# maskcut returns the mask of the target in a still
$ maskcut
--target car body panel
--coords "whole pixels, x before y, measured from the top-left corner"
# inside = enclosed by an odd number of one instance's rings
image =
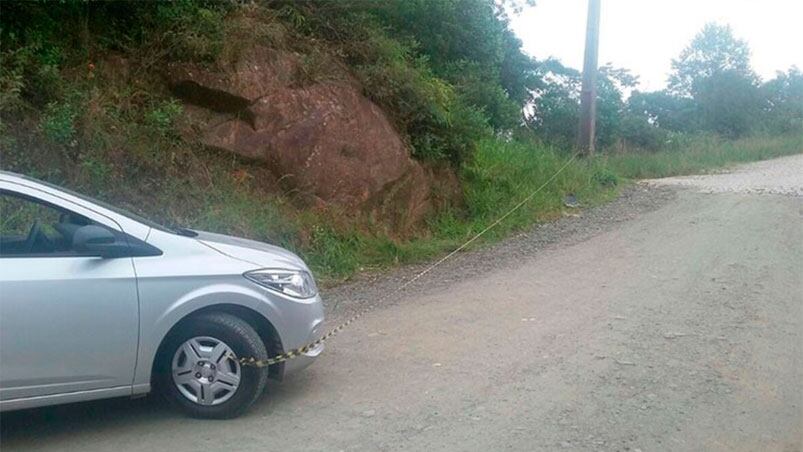
[[[139,335],[138,314],[139,304],[132,258],[110,259],[81,256],[59,257],[12,257],[0,259],[0,363],[0,401],[23,397],[37,397],[57,393],[91,390],[131,384]],[[0,181],[0,189],[63,207],[115,230],[123,231],[116,222],[90,209],[62,200],[46,192]],[[98,337],[107,338],[99,343]]]
[[[201,232],[195,237],[177,234],[143,224],[78,194],[63,193],[56,187],[0,171],[0,188],[32,196],[75,212],[141,240],[161,250],[162,255],[105,259],[94,257],[73,257],[70,264],[59,263],[53,258],[0,258],[0,323],[2,327],[0,349],[3,365],[0,369],[0,410],[5,410],[123,395],[141,394],[149,391],[153,363],[160,345],[173,327],[192,313],[218,305],[231,305],[247,308],[261,316],[273,326],[284,351],[304,345],[322,335],[324,312],[320,296],[299,300],[274,292],[244,277],[245,272],[267,267],[309,271],[302,260],[289,251],[267,244],[219,234]],[[20,384],[35,379],[33,372],[46,377],[54,371],[41,365],[36,368],[22,362],[24,355],[34,356],[51,341],[60,337],[75,337],[73,347],[94,352],[84,365],[88,368],[112,367],[120,372],[109,377],[110,372],[83,372],[89,377],[83,383],[47,392],[23,390]],[[279,377],[308,365],[324,348],[320,346],[281,367]],[[34,270],[27,261],[34,259],[53,261]],[[15,324],[37,323],[26,336]],[[33,305],[25,293],[36,292],[43,301]],[[40,276],[42,269],[51,274],[52,284]],[[7,271],[14,262],[24,264],[14,271]],[[102,275],[105,281],[88,281],[95,275]],[[27,351],[23,338],[34,347]],[[56,348],[57,353],[69,355],[65,350]],[[54,359],[54,351],[43,358]],[[69,360],[59,366],[70,367]],[[40,309],[48,309],[48,314],[41,314]],[[57,272],[52,265],[64,267]],[[92,311],[86,307],[97,304]],[[70,310],[74,304],[79,311]]]
[[[108,398],[129,396],[138,393],[133,391],[130,385],[126,386],[80,391],[62,393],[44,396],[20,398],[4,401],[0,405],[1,411],[6,411],[33,408],[50,405],[89,401]],[[150,390],[149,386],[145,392]]]
[[[138,337],[138,297],[131,259],[104,259],[92,257],[63,257],[54,259],[34,258],[0,259],[0,279],[3,301],[0,305],[0,379],[0,399],[40,396],[55,393],[97,389],[131,384],[135,366]]]
[[[279,247],[257,241],[203,231],[194,231],[197,235],[195,239],[228,256],[254,264],[262,268],[284,268],[310,271],[299,257],[289,251]]]

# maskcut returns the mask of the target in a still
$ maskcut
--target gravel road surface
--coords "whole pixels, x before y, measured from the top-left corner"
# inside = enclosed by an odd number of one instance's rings
[[[692,187],[701,192],[710,193],[781,194],[803,196],[803,185],[800,180],[803,176],[803,159],[800,154],[787,157],[745,165],[720,174],[697,176],[674,177],[644,181],[652,186],[683,186]]]
[[[285,382],[270,384],[269,393],[246,417],[226,422],[187,419],[167,409],[158,399],[113,400],[3,414],[0,426],[2,450],[160,451],[241,450],[249,451],[476,450],[642,450],[802,451],[803,445],[803,155],[742,166],[726,174],[647,181],[628,190],[609,205],[577,212],[496,245],[458,255],[334,339],[315,366]],[[409,267],[387,274],[368,276],[327,293],[330,320],[340,320],[417,273],[422,267]]]

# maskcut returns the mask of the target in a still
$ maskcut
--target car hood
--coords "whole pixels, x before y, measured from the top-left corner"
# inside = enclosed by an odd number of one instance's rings
[[[197,235],[194,239],[215,250],[229,257],[252,264],[260,268],[277,268],[296,269],[309,271],[304,262],[294,253],[279,247],[261,242],[222,234],[193,230]]]

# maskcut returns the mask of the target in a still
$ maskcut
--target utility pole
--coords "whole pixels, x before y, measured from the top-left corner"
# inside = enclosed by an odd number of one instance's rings
[[[586,155],[593,155],[595,148],[595,131],[596,111],[598,58],[600,11],[600,0],[589,0],[586,37],[581,98],[581,105],[578,141],[578,148]]]

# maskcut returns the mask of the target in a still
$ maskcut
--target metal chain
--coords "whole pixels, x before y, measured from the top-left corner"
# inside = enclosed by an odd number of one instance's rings
[[[451,252],[426,268],[397,288],[381,297],[370,305],[330,330],[318,339],[305,345],[260,361],[253,357],[237,358],[231,355],[230,358],[237,360],[241,365],[257,367],[266,367],[284,362],[301,356],[337,334],[358,319],[383,304],[384,301],[408,287],[416,281],[467,247],[531,200],[543,189],[549,184],[566,168],[577,159],[581,153],[577,152],[548,179],[534,191],[523,199],[503,215]]]

